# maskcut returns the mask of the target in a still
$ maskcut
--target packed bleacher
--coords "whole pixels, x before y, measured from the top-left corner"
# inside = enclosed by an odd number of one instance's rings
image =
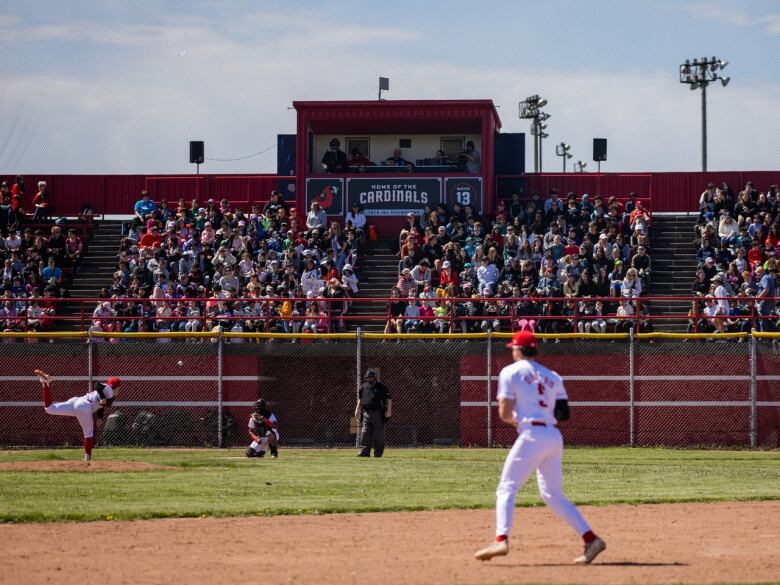
[[[90,215],[70,220],[64,217],[53,218],[55,210],[45,181],[37,181],[37,192],[31,197],[25,195],[25,182],[23,177],[17,175],[14,180],[0,182],[0,258],[3,264],[1,284],[2,302],[0,309],[0,330],[7,332],[52,331],[57,306],[53,299],[69,297],[68,287],[79,267],[85,250],[85,240],[89,237],[92,219]]]
[[[175,206],[162,199],[158,205],[145,191],[133,209],[134,217],[124,230],[112,283],[99,292],[101,299],[93,313],[92,330],[107,332],[195,332],[202,331],[316,333],[344,331],[346,324],[344,318],[350,310],[350,298],[359,292],[357,268],[365,218],[360,214],[345,224],[329,222],[316,201],[306,215],[289,206],[275,190],[263,206],[254,205],[248,210],[231,206],[228,200],[209,199],[203,206],[195,199],[188,204],[181,198]]]
[[[735,193],[727,183],[707,185],[699,200],[700,213],[695,228],[695,243],[698,268],[690,293],[698,299],[692,302],[689,330],[725,332],[734,331],[748,331],[753,328],[768,331],[777,331],[778,311],[775,300],[763,300],[777,296],[777,257],[780,253],[780,205],[776,184],[762,193],[749,180],[739,193]]]
[[[626,331],[633,326],[644,332],[653,329],[647,318],[647,305],[639,299],[648,292],[651,277],[650,232],[653,214],[633,192],[624,203],[613,197],[606,199],[568,193],[564,200],[554,188],[544,200],[536,191],[528,201],[521,201],[516,192],[509,201],[499,201],[493,215],[480,217],[469,207],[426,209],[421,218],[411,213],[399,235],[398,281],[391,290],[386,333],[506,331],[525,328],[545,333]]]

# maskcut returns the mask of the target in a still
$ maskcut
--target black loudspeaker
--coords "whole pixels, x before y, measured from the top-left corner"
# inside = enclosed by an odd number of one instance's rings
[[[190,151],[189,162],[195,164],[202,164],[204,161],[204,141],[190,141]]]
[[[494,158],[494,170],[496,175],[519,175],[525,173],[525,137],[524,133],[498,133],[494,135],[494,145],[495,149]]]
[[[296,134],[289,135],[279,134],[277,137],[277,174],[281,176],[290,176],[295,174],[296,160]]]
[[[607,139],[603,138],[593,138],[593,161],[607,161]]]

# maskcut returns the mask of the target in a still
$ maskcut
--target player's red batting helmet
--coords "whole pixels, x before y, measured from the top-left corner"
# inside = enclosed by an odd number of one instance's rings
[[[517,347],[536,350],[537,348],[537,340],[534,333],[527,329],[523,329],[514,333],[511,341],[505,347],[512,348]]]
[[[111,377],[107,380],[107,384],[113,388],[113,389],[117,389],[120,386],[121,382],[120,378],[116,377]]]

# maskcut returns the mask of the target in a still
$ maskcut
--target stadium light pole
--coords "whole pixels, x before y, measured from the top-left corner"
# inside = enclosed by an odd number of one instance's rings
[[[566,160],[572,158],[572,156],[569,152],[572,147],[564,142],[560,142],[562,143],[556,145],[556,155],[562,157],[563,165],[563,173],[566,173]]]
[[[702,89],[702,103],[701,109],[702,121],[702,171],[707,173],[707,123],[706,100],[706,89],[709,84],[719,80],[724,88],[729,82],[731,77],[723,77],[717,72],[723,70],[729,63],[713,56],[710,60],[704,57],[700,60],[695,57],[692,61],[688,59],[679,66],[680,83],[688,84],[691,90]]]
[[[578,160],[574,165],[574,171],[577,172],[581,173],[585,172],[585,167],[587,166],[587,162],[580,160]]]
[[[538,173],[542,172],[542,140],[550,135],[544,132],[547,127],[545,122],[551,115],[540,110],[547,104],[547,100],[536,95],[532,95],[519,103],[519,117],[522,119],[531,119],[531,134],[534,140],[534,172]]]

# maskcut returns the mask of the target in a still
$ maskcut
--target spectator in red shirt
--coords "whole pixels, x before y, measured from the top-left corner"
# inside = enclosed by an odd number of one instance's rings
[[[49,195],[46,181],[38,181],[38,191],[32,201],[34,208],[33,222],[37,223],[45,221],[50,216],[52,209],[49,200]]]
[[[756,266],[763,264],[764,258],[764,254],[761,248],[761,244],[759,240],[754,240],[752,247],[747,256],[751,269],[755,269]]]
[[[161,245],[162,239],[156,226],[152,226],[142,237],[139,243],[141,248],[152,247],[156,244]]]

